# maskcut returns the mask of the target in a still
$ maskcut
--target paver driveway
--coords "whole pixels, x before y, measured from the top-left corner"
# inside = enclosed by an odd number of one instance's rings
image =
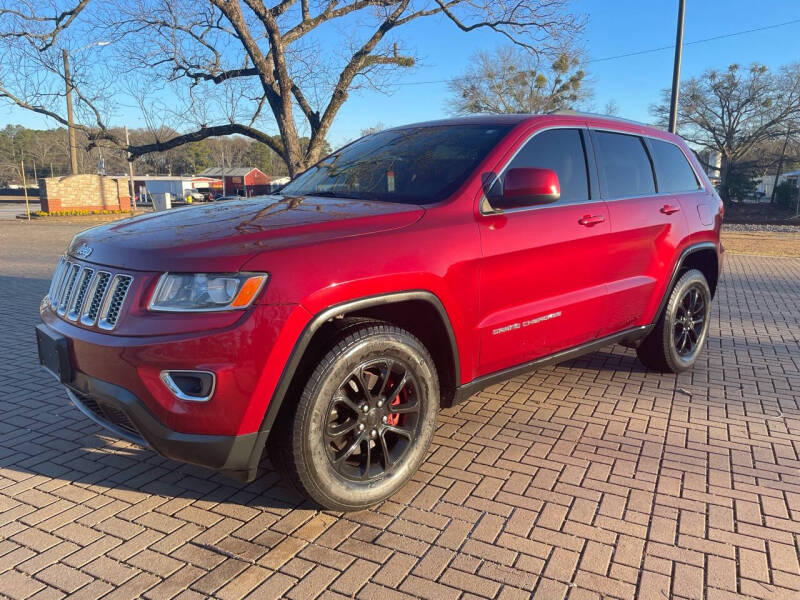
[[[312,511],[268,469],[255,483],[243,485],[200,469],[175,463],[107,436],[70,405],[57,384],[37,369],[32,329],[53,261],[72,230],[55,226],[26,230],[24,250],[10,250],[6,237],[0,261],[0,593],[14,597],[194,597],[342,597],[536,598],[800,598],[798,546],[800,539],[800,349],[800,260],[729,256],[716,304],[708,351],[692,373],[676,377],[643,371],[631,351],[616,347],[500,384],[441,414],[433,451],[413,482],[392,499],[371,511],[345,515]]]

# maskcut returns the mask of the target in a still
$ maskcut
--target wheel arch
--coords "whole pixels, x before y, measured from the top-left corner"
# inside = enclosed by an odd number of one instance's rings
[[[715,294],[719,278],[719,258],[717,245],[712,242],[701,242],[689,246],[682,251],[674,267],[670,281],[664,292],[663,296],[654,317],[653,322],[658,322],[676,282],[685,271],[695,268],[701,271],[707,280],[713,298]]]
[[[296,342],[266,410],[260,429],[260,448],[256,448],[251,461],[259,461],[271,429],[278,419],[291,408],[284,400],[298,390],[303,376],[322,356],[338,331],[336,321],[343,318],[359,318],[386,321],[408,330],[424,343],[433,357],[439,375],[443,406],[451,406],[460,378],[458,349],[452,324],[441,300],[431,292],[423,289],[382,294],[352,300],[332,306],[316,314],[305,327]]]
[[[708,246],[702,246],[692,247],[690,252],[686,254],[681,263],[677,273],[676,281],[684,271],[691,269],[697,269],[701,271],[707,280],[713,298],[715,295],[719,277],[719,260],[716,247],[712,244]]]

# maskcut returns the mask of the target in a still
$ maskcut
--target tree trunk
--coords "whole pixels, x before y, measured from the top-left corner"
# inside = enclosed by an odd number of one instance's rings
[[[306,161],[297,135],[296,134],[292,137],[284,138],[286,145],[286,156],[285,158],[290,177],[293,178],[306,168]]]
[[[720,170],[720,177],[719,194],[724,204],[730,203],[730,195],[729,193],[730,189],[728,180],[730,172],[730,159],[723,153],[721,157]]]
[[[310,147],[306,155],[304,168],[305,168],[318,162],[320,158],[322,151],[322,145],[317,144],[312,147]]]

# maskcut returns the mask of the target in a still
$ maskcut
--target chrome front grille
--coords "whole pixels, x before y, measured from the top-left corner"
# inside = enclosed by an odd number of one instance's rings
[[[81,272],[77,280],[76,291],[70,301],[67,313],[67,318],[73,321],[77,320],[86,297],[86,293],[94,273],[94,269],[86,267]]]
[[[114,329],[119,319],[125,299],[133,281],[130,275],[102,271],[62,257],[56,267],[48,296],[51,308],[60,316],[73,321],[80,319],[81,324],[88,326],[96,325],[102,329],[109,330]]]
[[[78,264],[70,264],[67,269],[64,283],[62,286],[63,294],[61,295],[57,309],[57,313],[61,316],[65,314],[67,305],[71,297],[78,274],[81,269]]]
[[[106,297],[101,315],[98,321],[98,327],[109,330],[114,328],[119,317],[123,303],[132,282],[131,276],[116,274],[113,279]]]
[[[102,305],[108,286],[111,277],[110,273],[100,271],[93,280],[91,290],[88,297],[91,298],[85,304],[84,312],[81,318],[81,323],[85,325],[92,326],[96,321]]]

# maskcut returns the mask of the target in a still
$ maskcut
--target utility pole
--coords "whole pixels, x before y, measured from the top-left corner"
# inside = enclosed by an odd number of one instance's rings
[[[136,209],[135,188],[134,181],[133,162],[127,148],[130,147],[129,137],[127,125],[124,128],[126,147],[126,153],[128,161],[129,171],[129,186],[130,190],[131,208],[134,215],[136,213]]]
[[[682,56],[685,4],[685,0],[679,0],[675,50],[670,108],[669,129],[670,133],[676,133],[677,125],[677,114],[679,94],[680,78],[680,72]]]
[[[21,160],[21,168],[22,182],[25,199],[26,207],[27,220],[30,221],[31,217],[30,216],[30,208],[28,195],[27,190],[27,185],[26,181],[25,174],[24,160]]]
[[[72,97],[72,87],[69,66],[69,56],[66,49],[62,49],[64,68],[64,74],[66,86],[66,99],[68,123],[68,135],[72,175],[78,175],[77,154],[75,136]]]
[[[222,165],[221,170],[222,176],[223,192],[223,196],[227,195],[225,175],[225,161],[224,150],[221,151]]]

